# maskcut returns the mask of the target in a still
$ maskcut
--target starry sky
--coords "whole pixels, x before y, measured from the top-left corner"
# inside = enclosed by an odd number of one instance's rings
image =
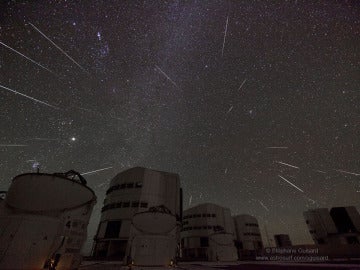
[[[206,202],[216,203],[230,208],[233,214],[251,214],[258,218],[266,245],[265,224],[270,237],[276,233],[288,233],[295,244],[312,243],[301,212],[309,208],[354,205],[360,210],[360,68],[360,3],[356,1],[309,1],[305,0],[277,1],[174,0],[164,1],[64,1],[2,1],[0,5],[0,164],[1,173],[0,189],[6,190],[15,175],[39,169],[43,172],[62,172],[72,169],[84,173],[90,187],[95,190],[98,200],[89,227],[89,238],[95,233],[104,196],[110,180],[115,174],[130,167],[139,166],[178,173],[183,187],[185,208]]]

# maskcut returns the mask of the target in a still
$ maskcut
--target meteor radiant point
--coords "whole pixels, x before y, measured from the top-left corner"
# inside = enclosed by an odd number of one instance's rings
[[[43,69],[44,69],[56,76],[59,77],[56,73],[42,65],[29,57],[23,54],[9,46],[4,43],[0,41],[0,44],[14,52],[31,62],[36,65],[42,68]]]
[[[59,50],[69,59],[81,69],[86,72],[87,72],[83,67],[70,56],[61,48],[53,41],[46,35],[35,26],[31,23],[29,21],[29,25],[31,26],[45,38]]]
[[[59,108],[48,103],[37,99],[22,93],[15,90],[14,90],[2,85],[0,85],[0,87],[8,91],[22,96],[34,101],[55,109],[59,109]]]
[[[301,192],[305,193],[304,192],[304,191],[288,180],[282,176],[280,175],[278,175],[279,177],[292,186]]]

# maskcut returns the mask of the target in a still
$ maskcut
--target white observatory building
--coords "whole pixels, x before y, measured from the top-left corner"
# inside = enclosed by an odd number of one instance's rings
[[[231,216],[230,209],[219,206],[215,204],[205,203],[191,208],[184,211],[181,234],[181,238],[182,258],[186,260],[197,260],[220,261],[236,261],[238,257],[236,248],[234,244],[235,237],[234,230],[234,224]]]
[[[182,199],[179,176],[177,174],[153,170],[140,167],[135,167],[120,173],[113,178],[107,191],[100,222],[94,241],[93,254],[94,258],[102,259],[123,260],[127,263],[131,263],[135,265],[169,265],[173,263],[176,258],[179,248],[180,223],[182,210]]]
[[[251,257],[255,257],[257,251],[259,251],[263,248],[263,244],[257,219],[250,215],[244,214],[242,215],[237,215],[233,217],[234,224],[236,236],[236,246],[238,250],[239,259],[245,259]]]
[[[0,269],[19,269],[23,270],[30,269],[75,269],[81,264],[80,250],[87,237],[87,227],[93,206],[96,202],[96,197],[93,191],[87,186],[84,178],[79,174],[73,171],[68,172],[55,174],[33,173],[18,175],[13,180],[5,198],[1,204],[3,208],[0,212]]]

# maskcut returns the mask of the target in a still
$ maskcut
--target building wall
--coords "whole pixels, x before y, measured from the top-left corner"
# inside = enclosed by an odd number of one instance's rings
[[[330,210],[324,208],[320,209],[315,209],[304,212],[304,216],[309,229],[309,231],[313,238],[315,243],[319,245],[330,245],[334,246],[343,245],[360,245],[360,216],[356,208],[352,206],[346,207],[335,207]]]
[[[95,244],[93,252],[93,256],[98,257],[112,257],[115,259],[122,259],[124,258],[131,228],[131,222],[133,215],[139,212],[147,211],[150,207],[162,205],[166,206],[170,211],[178,217],[180,216],[180,183],[179,176],[175,174],[147,169],[146,168],[136,167],[120,173],[113,178],[111,182],[105,199],[100,222],[97,233],[95,237]]]
[[[315,244],[325,244],[329,242],[327,238],[329,234],[337,234],[337,229],[333,220],[332,219],[328,209],[326,208],[320,208],[318,209],[312,209],[304,212],[305,223],[306,222],[309,229],[309,232],[314,240]]]
[[[274,235],[274,237],[276,244],[277,247],[288,247],[292,246],[292,243],[290,239],[289,235],[285,234],[277,234],[279,235]]]
[[[238,250],[258,250],[263,248],[263,244],[258,223],[257,219],[255,217],[248,215],[238,215],[233,217],[236,235],[237,245]]]
[[[211,260],[216,257],[215,253],[220,253],[220,251],[214,251],[218,247],[213,247],[211,242],[213,235],[222,232],[224,233],[224,238],[229,237],[231,238],[231,245],[229,252],[230,255],[233,251],[230,249],[232,248],[236,251],[233,242],[235,240],[234,227],[231,216],[230,209],[213,204],[208,203],[199,205],[184,211],[182,229],[181,233],[182,255],[183,259],[198,259]],[[221,259],[219,255],[217,257],[220,261]]]

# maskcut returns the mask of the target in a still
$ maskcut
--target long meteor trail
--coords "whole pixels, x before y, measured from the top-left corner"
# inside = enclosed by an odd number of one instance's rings
[[[178,88],[179,88],[177,84],[163,71],[161,69],[159,66],[155,65],[156,69],[158,69],[171,83]]]
[[[42,65],[34,60],[18,51],[11,47],[0,41],[0,44],[12,51],[16,53],[29,61],[38,66],[42,68],[43,69],[44,69],[58,77],[58,75],[56,73]]]
[[[288,147],[284,146],[274,146],[270,147],[265,147],[268,149],[288,149]]]
[[[53,41],[39,29],[31,23],[29,21],[29,25],[31,26],[45,38],[59,50],[69,59],[81,69],[86,72],[87,72],[83,67],[70,56],[61,48]]]
[[[358,173],[351,172],[338,169],[338,170],[335,171],[339,172],[352,175],[359,176],[360,176],[360,174]]]
[[[225,28],[224,36],[223,40],[222,53],[222,57],[224,53],[224,51],[226,40],[228,25],[229,17],[228,15],[227,18]]]
[[[25,147],[29,145],[19,144],[0,144],[0,147]]]
[[[108,167],[104,168],[92,171],[81,173],[81,175],[86,175],[91,174],[102,171],[113,168],[114,167]]]
[[[47,106],[55,109],[59,109],[59,108],[48,103],[37,99],[22,93],[15,90],[9,88],[0,84],[0,87],[10,92],[20,95],[36,102]]]
[[[301,169],[299,167],[286,163],[279,161],[275,161],[276,163],[284,165],[290,167],[298,169]]]
[[[279,177],[292,186],[301,192],[304,193],[304,191],[288,180],[282,176],[280,175],[278,175]]]

